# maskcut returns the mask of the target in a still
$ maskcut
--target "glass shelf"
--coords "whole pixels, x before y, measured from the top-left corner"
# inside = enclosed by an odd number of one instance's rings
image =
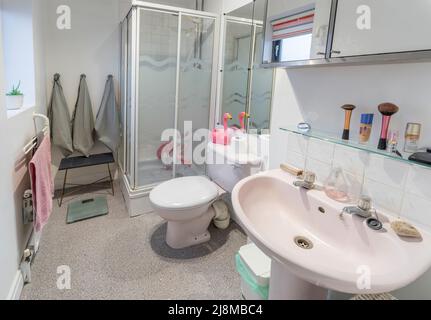
[[[296,126],[288,126],[280,128],[281,130],[292,133],[319,140],[328,142],[347,147],[364,151],[369,153],[376,154],[412,165],[424,167],[431,168],[431,164],[429,165],[409,160],[407,159],[411,154],[404,153],[400,150],[399,150],[403,157],[401,157],[397,154],[388,152],[384,150],[380,150],[374,145],[371,142],[367,144],[362,144],[355,140],[355,137],[352,137],[352,140],[344,140],[332,133],[316,130],[311,130],[307,132],[300,131]]]

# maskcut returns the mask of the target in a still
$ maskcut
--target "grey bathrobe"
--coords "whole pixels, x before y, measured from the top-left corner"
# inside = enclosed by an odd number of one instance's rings
[[[54,74],[54,81],[51,99],[48,109],[48,116],[50,121],[52,144],[59,147],[64,156],[68,156],[73,153],[72,130],[72,126],[70,114],[63,91],[63,89],[60,83],[60,74]]]
[[[90,97],[85,75],[81,75],[81,77],[76,105],[73,120],[73,145],[76,151],[77,151],[88,157],[92,148],[94,144],[94,119]]]
[[[103,143],[115,154],[120,144],[120,122],[118,108],[117,106],[115,92],[113,76],[109,75],[105,85],[105,89],[101,105],[97,115],[96,121],[95,128],[97,134],[97,138]]]

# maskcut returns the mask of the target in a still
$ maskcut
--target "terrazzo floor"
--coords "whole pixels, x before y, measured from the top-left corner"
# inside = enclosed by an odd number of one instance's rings
[[[39,251],[32,266],[32,282],[24,287],[21,298],[25,300],[34,299],[190,299],[241,299],[240,279],[235,269],[234,256],[240,247],[246,243],[246,236],[236,223],[232,223],[228,230],[223,231],[210,227],[212,238],[209,243],[182,250],[173,250],[164,243],[166,223],[154,213],[134,218],[128,217],[119,186],[115,185],[116,196],[108,196],[110,213],[106,216],[67,225],[66,220],[67,202],[60,209],[55,201],[54,211],[48,224],[44,229]],[[63,269],[57,270],[62,266],[69,266],[71,273],[71,288],[64,290],[57,289],[57,282]],[[76,199],[87,199],[93,195],[85,194]]]

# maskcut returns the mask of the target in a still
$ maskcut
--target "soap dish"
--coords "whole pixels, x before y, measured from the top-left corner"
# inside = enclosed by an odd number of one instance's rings
[[[404,237],[413,238],[417,238],[421,239],[422,237],[419,231],[413,226],[412,225],[402,221],[395,221],[391,223],[392,230],[393,229],[399,236]]]

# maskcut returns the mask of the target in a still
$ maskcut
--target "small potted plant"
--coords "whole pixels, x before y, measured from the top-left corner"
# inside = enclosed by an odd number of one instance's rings
[[[22,108],[24,101],[24,96],[20,89],[21,82],[19,82],[17,86],[13,86],[11,91],[10,92],[6,94],[6,105],[8,110],[16,110]]]

